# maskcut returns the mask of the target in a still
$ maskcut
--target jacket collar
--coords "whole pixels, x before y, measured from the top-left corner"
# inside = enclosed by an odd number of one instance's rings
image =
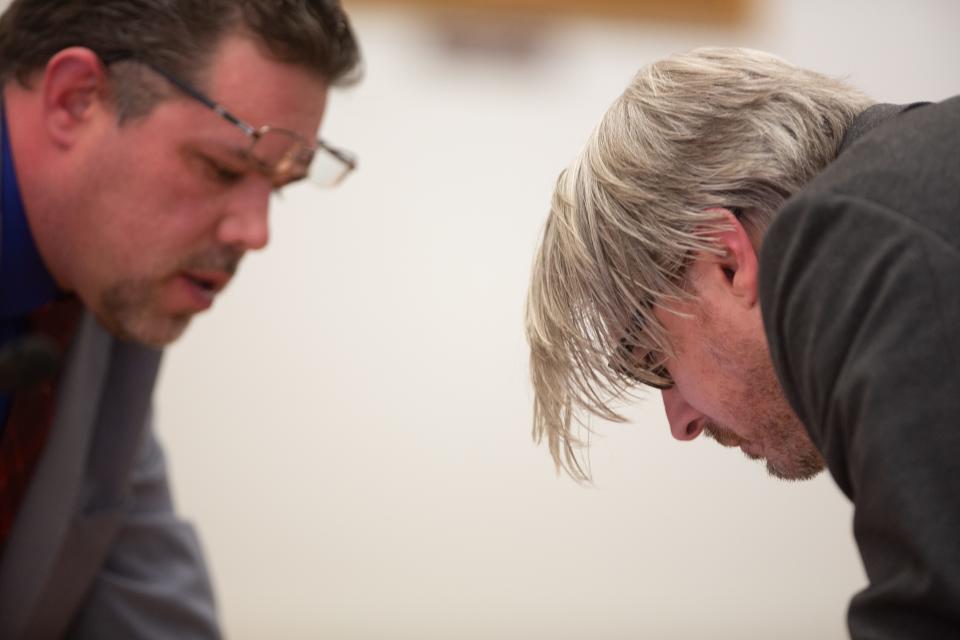
[[[918,102],[904,105],[899,105],[882,103],[873,105],[864,111],[854,119],[844,136],[838,153],[842,153],[857,140],[880,124],[914,108],[930,104],[929,102]]]

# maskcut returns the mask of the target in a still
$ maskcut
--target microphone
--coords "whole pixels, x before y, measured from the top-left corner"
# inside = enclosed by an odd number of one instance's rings
[[[35,385],[56,374],[61,364],[61,351],[53,339],[43,335],[29,334],[8,342],[0,348],[0,393],[9,393],[23,387]]]

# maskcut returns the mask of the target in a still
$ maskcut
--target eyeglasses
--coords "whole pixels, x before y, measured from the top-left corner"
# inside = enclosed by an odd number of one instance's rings
[[[107,65],[126,60],[135,60],[157,73],[185,94],[201,103],[238,128],[250,138],[250,145],[245,154],[259,170],[279,185],[306,178],[311,182],[323,187],[333,187],[341,183],[357,166],[356,156],[348,151],[334,147],[319,138],[311,142],[295,132],[267,125],[257,128],[241,119],[191,85],[160,68],[129,53],[123,53],[102,58]]]
[[[661,391],[670,389],[674,386],[674,382],[664,363],[663,356],[651,351],[646,352],[638,363],[636,357],[636,346],[630,337],[625,336],[619,340],[617,358],[618,364],[615,368],[620,374],[636,383],[640,383]]]
[[[643,315],[637,310],[624,328],[608,364],[613,371],[634,383],[646,385],[658,390],[668,390],[674,386],[674,382],[666,367],[664,354],[659,351],[640,346],[640,337],[643,332]]]

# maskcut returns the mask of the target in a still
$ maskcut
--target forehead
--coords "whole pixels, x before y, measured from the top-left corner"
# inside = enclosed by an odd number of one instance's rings
[[[269,125],[295,131],[309,140],[316,136],[326,104],[327,84],[322,78],[303,67],[279,62],[272,58],[263,46],[250,36],[240,35],[228,35],[217,46],[206,74],[205,89],[210,97],[238,117],[257,127]]]

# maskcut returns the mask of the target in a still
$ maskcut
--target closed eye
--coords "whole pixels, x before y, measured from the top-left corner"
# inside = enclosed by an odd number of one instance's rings
[[[203,161],[208,177],[221,184],[229,186],[237,183],[244,178],[244,172],[233,169],[214,159],[208,156],[202,156]]]
[[[643,365],[644,370],[650,373],[650,377],[643,383],[653,388],[660,390],[666,390],[674,387],[674,382],[661,356],[655,352],[652,351],[647,353],[644,358]]]
[[[653,388],[660,390],[667,390],[672,388],[675,384],[667,368],[663,365],[655,366],[649,371],[658,379],[655,381],[647,381],[644,383]]]
[[[627,336],[621,338],[617,357],[611,365],[617,372],[636,383],[646,385],[659,390],[666,390],[672,388],[675,384],[659,353],[655,351],[648,351],[639,359],[636,354],[636,347]]]

